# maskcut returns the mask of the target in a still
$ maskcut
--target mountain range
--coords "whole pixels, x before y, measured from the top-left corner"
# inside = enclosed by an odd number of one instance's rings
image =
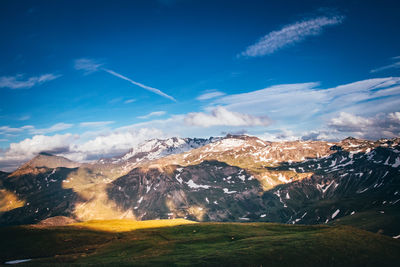
[[[59,216],[64,216],[77,221],[124,218],[139,220],[183,218],[196,221],[241,222],[275,222],[291,224],[350,224],[361,228],[399,238],[398,223],[400,219],[400,138],[382,139],[375,141],[347,138],[339,142],[307,141],[269,142],[253,136],[241,135],[228,135],[224,137],[203,139],[199,138],[186,138],[152,139],[133,148],[127,154],[90,163],[77,163],[60,156],[41,153],[11,173],[0,172],[0,225],[33,224]]]

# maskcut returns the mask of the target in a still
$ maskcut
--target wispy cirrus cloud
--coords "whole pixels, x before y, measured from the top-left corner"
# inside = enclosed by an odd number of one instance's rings
[[[37,85],[50,81],[54,80],[60,77],[61,77],[61,75],[57,75],[49,73],[50,74],[45,74],[38,76],[33,76],[26,79],[24,79],[24,75],[19,74],[14,76],[4,76],[0,77],[0,88],[20,89],[25,88],[30,88]]]
[[[18,120],[23,121],[29,120],[31,117],[30,115],[26,115],[24,116],[20,116],[22,117],[18,118]]]
[[[275,52],[281,49],[300,42],[304,40],[310,36],[315,36],[321,34],[324,28],[328,26],[336,25],[342,23],[344,16],[322,16],[315,18],[301,21],[285,26],[279,30],[270,32],[254,44],[249,46],[242,52],[237,57],[258,57],[267,55]]]
[[[202,101],[205,100],[207,100],[218,97],[225,95],[225,93],[215,90],[211,90],[213,91],[208,91],[202,94],[195,99]]]
[[[380,67],[370,70],[370,73],[374,73],[384,71],[390,69],[395,69],[400,68],[400,56],[390,58],[394,61],[395,61],[394,63],[390,64]]]
[[[83,71],[85,75],[98,71],[103,65],[104,64],[92,59],[82,58],[80,59],[75,60],[74,64],[74,68],[77,70]]]
[[[144,89],[171,100],[175,102],[177,102],[175,98],[167,94],[156,88],[145,85],[141,83],[135,81],[121,74],[110,69],[105,68],[101,67],[104,65],[92,59],[82,58],[83,59],[79,59],[75,60],[75,69],[82,71],[84,71],[85,74],[89,74],[100,70],[110,74],[114,76],[127,81],[134,85],[138,86]]]
[[[22,132],[26,130],[34,129],[34,127],[30,125],[26,125],[26,126],[19,127],[1,126],[0,127],[0,134],[13,134]]]
[[[64,123],[61,122],[53,125],[47,128],[35,129],[37,128],[30,129],[30,132],[33,134],[46,134],[61,131],[68,129],[74,126],[72,125],[74,124]]]
[[[128,99],[124,101],[124,104],[127,104],[132,103],[136,101],[136,99]]]
[[[136,118],[143,119],[147,119],[151,117],[155,117],[164,115],[167,113],[164,111],[155,111],[143,116],[139,116]]]
[[[384,112],[384,113],[397,111],[400,104],[400,77],[388,77],[384,78],[377,78],[358,81],[329,88],[321,88],[318,82],[290,84],[283,84],[271,86],[264,89],[238,94],[224,96],[213,101],[207,108],[210,110],[218,106],[223,106],[232,111],[243,112],[254,114],[262,113],[267,114],[274,120],[279,121],[284,121],[298,124],[309,121],[314,116],[320,117],[342,111],[359,114],[361,112],[370,114]]]
[[[14,135],[26,132],[30,134],[45,134],[57,132],[65,130],[70,128],[74,126],[74,124],[70,124],[61,122],[62,123],[57,123],[47,128],[39,128],[39,129],[34,126],[30,125],[21,126],[21,127],[0,126],[0,135],[3,134],[7,135],[8,134]]]

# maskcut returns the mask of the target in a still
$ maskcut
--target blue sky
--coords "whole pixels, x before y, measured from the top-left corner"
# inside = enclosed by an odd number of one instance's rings
[[[349,135],[371,139],[399,136],[400,132],[400,44],[399,25],[400,3],[395,1],[221,1],[148,0],[144,1],[0,1],[0,28],[2,35],[0,45],[0,169],[10,169],[37,153],[44,150],[84,161],[100,156],[120,154],[144,139],[161,138],[177,135],[183,137],[221,135],[229,132],[253,134],[269,140],[312,139],[339,139]]]

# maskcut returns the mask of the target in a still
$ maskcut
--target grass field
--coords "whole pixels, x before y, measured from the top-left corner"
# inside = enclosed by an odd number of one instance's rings
[[[182,219],[174,219],[152,220],[136,221],[125,219],[117,219],[113,220],[95,220],[77,223],[71,225],[81,228],[85,228],[102,231],[113,232],[124,232],[131,231],[139,229],[153,228],[162,227],[173,226],[187,224],[192,224],[197,222]]]
[[[351,216],[346,216],[339,219],[333,221],[330,225],[348,225],[372,232],[384,234],[390,236],[396,236],[400,234],[400,213],[399,208],[384,208],[359,212]]]
[[[308,226],[261,223],[204,223],[188,224],[188,221],[181,221],[185,224],[167,227],[149,228],[130,230],[129,221],[95,221],[60,227],[40,227],[24,226],[0,228],[0,264],[10,260],[23,259],[33,260],[19,265],[62,266],[84,266],[88,265],[101,266],[107,265],[120,266],[207,266],[212,265],[229,266],[396,266],[400,261],[400,241],[389,237],[372,233],[347,226]],[[154,222],[148,222],[142,227],[159,226]]]

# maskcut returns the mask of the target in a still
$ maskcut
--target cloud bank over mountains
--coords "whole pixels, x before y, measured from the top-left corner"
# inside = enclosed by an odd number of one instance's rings
[[[167,115],[165,111],[154,111],[142,116],[147,121],[110,129],[114,121],[101,121],[74,123],[57,123],[46,128],[37,128],[29,124],[18,128],[6,126],[0,127],[0,134],[20,134],[26,131],[33,136],[16,143],[11,143],[9,148],[0,153],[0,166],[4,169],[11,169],[42,151],[48,151],[66,156],[73,160],[86,161],[103,156],[111,156],[124,153],[137,144],[149,139],[177,136],[186,137],[203,137],[230,132],[243,131],[270,140],[276,141],[302,139],[329,140],[338,139],[350,136],[369,139],[400,136],[400,77],[389,77],[363,80],[330,88],[322,88],[318,82],[274,85],[266,88],[249,92],[229,95],[224,94],[206,99],[203,111],[172,115],[164,119],[154,119],[155,116]],[[87,128],[86,132],[79,134],[68,133],[75,127]]]
[[[189,113],[185,118],[185,123],[189,125],[202,127],[221,126],[268,126],[271,122],[269,118],[265,116],[263,117],[254,116],[237,112],[232,112],[221,106],[219,106],[212,110],[210,114],[202,113],[204,112],[193,113]]]

